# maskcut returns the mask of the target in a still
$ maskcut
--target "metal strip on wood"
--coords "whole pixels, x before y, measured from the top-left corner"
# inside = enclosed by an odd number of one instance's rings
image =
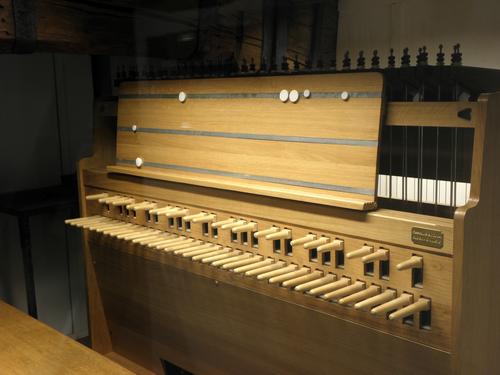
[[[187,93],[189,99],[279,99],[279,93],[261,92],[263,93]],[[121,94],[119,98],[122,99],[178,99],[179,95],[174,93],[155,93],[153,94]],[[311,99],[317,98],[320,99],[340,99],[342,96],[342,92],[312,92],[310,96]],[[348,92],[350,98],[362,99],[381,98],[381,93],[379,92]]]
[[[139,128],[134,131],[131,127],[124,127],[122,126],[117,128],[118,131],[129,132],[168,134],[194,136],[219,137],[224,138],[246,139],[255,140],[290,142],[324,144],[332,144],[354,146],[373,147],[377,147],[379,141],[366,140],[329,138],[311,137],[287,136],[260,134],[238,133],[203,131],[182,130],[172,129],[146,128]]]
[[[142,166],[183,171],[228,177],[265,182],[276,183],[286,185],[312,188],[365,195],[373,195],[375,190],[369,189],[346,186],[327,184],[296,180],[248,174],[202,168],[184,166],[178,165],[144,161]],[[136,160],[116,159],[117,164],[134,165],[136,164]]]

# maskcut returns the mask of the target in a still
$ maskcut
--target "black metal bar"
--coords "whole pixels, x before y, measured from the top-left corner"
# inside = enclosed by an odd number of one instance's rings
[[[423,169],[424,147],[424,131],[423,127],[418,127],[418,150],[417,171],[418,183],[417,192],[418,196],[417,200],[419,204],[419,213],[423,199]]]
[[[261,50],[262,61],[266,62],[266,65],[269,66],[271,62],[274,51],[275,45],[275,1],[262,1],[262,52]]]
[[[20,243],[22,251],[22,256],[24,272],[26,295],[29,315],[35,318],[39,317],[38,316],[37,312],[36,293],[34,279],[31,245],[31,240],[29,222],[29,215],[20,215],[18,218],[18,222],[20,239]]]
[[[288,40],[288,20],[289,8],[290,6],[287,0],[276,0],[276,14],[275,35],[276,40],[275,43],[274,60],[277,65],[282,61],[282,58],[287,56]]]

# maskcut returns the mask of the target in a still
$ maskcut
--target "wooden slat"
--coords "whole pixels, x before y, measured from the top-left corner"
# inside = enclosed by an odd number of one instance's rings
[[[284,143],[272,141],[249,140],[208,137],[194,137],[178,135],[144,134],[120,133],[118,137],[119,148],[117,155],[117,159],[133,160],[140,155],[145,161],[236,173],[285,179],[290,178],[294,180],[315,183],[328,184],[372,190],[375,177],[376,156],[372,148],[340,145],[315,145],[300,143]]]
[[[374,208],[377,154],[382,101],[382,76],[376,73],[291,76],[132,82],[122,85],[118,117],[117,164],[133,164],[139,156],[145,163],[139,172],[129,168],[110,168],[113,172],[129,173],[193,184],[310,201],[318,203],[358,209]],[[298,103],[282,103],[277,96],[282,89],[303,91],[308,88],[312,94],[310,99],[301,98]],[[180,91],[187,93],[187,100],[182,104],[176,97]],[[338,96],[343,92],[349,92],[349,98],[346,102]],[[249,93],[263,95],[258,98],[237,96]],[[200,97],[199,95],[224,94],[215,98]],[[137,132],[131,132],[131,124],[137,125]]]
[[[384,124],[390,126],[425,126],[448,127],[475,127],[477,122],[475,115],[477,115],[477,103],[473,102],[389,102],[387,108],[387,115]],[[471,122],[458,116],[459,111],[471,108]]]
[[[360,139],[377,141],[379,124],[372,120],[380,115],[380,99],[363,99],[344,102],[340,100],[306,100],[301,98],[297,104],[284,104],[278,100],[260,99],[234,99],[228,100],[216,99],[192,100],[188,98],[187,102],[183,104],[177,100],[153,99],[121,99],[118,112],[118,126],[130,128],[133,123],[140,128],[170,129],[177,130],[226,132],[308,137],[319,137],[358,140]],[[326,126],[336,119],[335,126]],[[363,110],[359,110],[362,101]]]
[[[142,177],[146,177],[158,180],[176,182],[187,184],[242,192],[279,198],[295,200],[359,210],[370,210],[376,208],[375,202],[366,201],[366,196],[358,194],[354,194],[338,192],[333,195],[319,189],[290,186],[282,186],[278,184],[252,181],[248,180],[237,180],[229,177],[217,176],[214,177],[203,174],[154,168],[143,168],[139,169],[130,166],[112,165],[106,168],[110,172]]]

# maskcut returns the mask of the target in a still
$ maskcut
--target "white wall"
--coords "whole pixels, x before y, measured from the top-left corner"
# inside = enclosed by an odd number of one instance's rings
[[[412,65],[414,65],[418,47],[426,45],[429,51],[429,62],[434,65],[438,44],[444,44],[446,55],[446,64],[450,63],[450,55],[453,44],[460,43],[462,48],[464,65],[492,68],[500,68],[500,1],[496,0],[339,0],[339,27],[337,57],[339,66],[345,51],[350,50],[353,66],[359,50],[364,50],[369,65],[369,57],[374,49],[378,49],[381,56],[381,66],[386,67],[388,51],[391,47],[395,49],[398,65],[403,47],[409,47],[412,55]]]

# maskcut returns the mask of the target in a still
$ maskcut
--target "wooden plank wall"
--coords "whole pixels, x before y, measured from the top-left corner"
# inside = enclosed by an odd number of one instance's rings
[[[216,64],[218,60],[233,59],[240,64],[245,60],[250,63],[252,58],[259,69],[263,42],[263,2],[249,0],[222,2],[210,0],[191,0],[180,2],[142,2],[140,6],[132,1],[107,0],[96,2],[85,2],[70,0],[33,0],[34,6],[36,37],[35,51],[121,56],[146,56],[166,59],[211,60]],[[291,70],[293,66],[292,60],[297,56],[302,66],[309,57],[316,56],[327,62],[335,55],[337,0],[322,0],[311,3],[295,0],[287,3],[284,10],[285,29],[281,31],[286,35],[284,45],[277,49],[286,51]],[[13,0],[0,0],[0,53],[12,53],[16,36],[13,12]],[[268,40],[273,49],[277,48],[274,33]],[[277,56],[276,63],[280,70],[282,56]],[[276,6],[275,1],[266,3],[271,8]]]
[[[112,55],[135,55],[166,57],[174,51],[165,49],[164,45],[172,45],[175,49],[175,57],[188,57],[196,50],[196,38],[188,42],[178,42],[177,35],[184,32],[196,32],[198,17],[198,0],[189,0],[181,2],[162,2],[158,5],[137,6],[136,2],[130,1],[107,0],[96,2],[86,2],[67,0],[34,0],[32,11],[35,15],[36,41],[35,51]],[[0,0],[0,52],[11,52],[15,37],[15,26],[12,0]],[[152,38],[161,29],[163,33],[160,38]]]

